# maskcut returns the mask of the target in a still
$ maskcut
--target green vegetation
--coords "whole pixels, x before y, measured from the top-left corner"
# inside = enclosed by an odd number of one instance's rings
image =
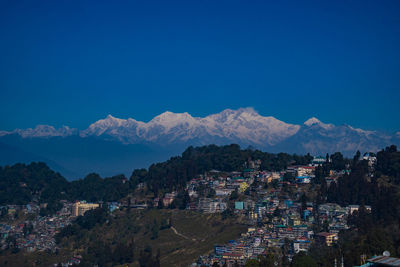
[[[57,239],[60,244],[71,252],[80,252],[83,256],[82,265],[96,263],[102,266],[111,266],[128,263],[137,264],[148,266],[160,262],[161,266],[184,266],[196,260],[198,256],[209,252],[215,243],[224,243],[239,236],[242,232],[246,230],[246,226],[239,224],[231,219],[224,219],[219,215],[206,215],[188,211],[151,209],[147,211],[129,210],[118,211],[105,218],[99,213],[99,220],[88,228],[78,221],[71,226],[66,228],[58,235]],[[92,217],[96,214],[87,212],[84,217]]]
[[[293,257],[291,264],[291,267],[317,267],[317,264],[315,260],[310,256],[303,252],[301,252],[299,253]]]
[[[121,175],[103,179],[98,174],[90,174],[83,179],[71,182],[66,181],[61,175],[52,171],[43,163],[19,164],[0,168],[0,205],[11,204],[24,204],[34,201],[41,203],[48,203],[47,208],[40,211],[42,215],[53,213],[60,207],[59,200],[113,201],[117,201],[131,194],[139,183],[145,183],[145,194],[153,196],[174,190],[178,190],[178,196],[168,209],[154,209],[142,211],[128,209],[116,211],[111,215],[103,209],[89,211],[57,235],[57,240],[63,249],[56,255],[45,252],[35,252],[30,254],[8,251],[0,255],[0,265],[12,264],[20,266],[48,264],[63,260],[76,253],[83,255],[82,266],[97,264],[101,266],[110,266],[127,264],[144,266],[185,265],[196,260],[199,255],[207,254],[215,243],[223,243],[237,236],[247,228],[233,219],[230,209],[219,215],[208,215],[180,210],[185,208],[189,198],[187,192],[182,191],[186,182],[200,174],[215,169],[226,172],[237,170],[243,170],[248,159],[261,159],[261,169],[274,171],[283,170],[289,165],[310,163],[310,155],[302,156],[283,154],[271,154],[251,149],[241,150],[238,145],[220,146],[211,145],[197,148],[189,147],[180,157],[174,157],[165,162],[151,165],[148,170],[142,169],[133,171],[130,181]],[[365,161],[358,152],[352,160],[346,159],[338,152],[327,156],[328,161],[316,169],[316,178],[312,184],[303,187],[300,197],[303,210],[307,201],[314,201],[315,207],[322,203],[331,202],[343,205],[358,204],[361,208],[348,219],[350,230],[340,232],[339,242],[331,247],[314,244],[307,255],[299,254],[292,261],[292,266],[331,266],[335,259],[340,260],[342,255],[347,266],[360,265],[360,255],[364,254],[369,257],[387,250],[394,256],[400,257],[400,153],[395,146],[391,146],[377,153],[377,161],[375,169]],[[247,266],[271,266],[275,261],[274,256],[268,256],[249,262]],[[346,173],[328,187],[325,179],[332,170],[341,171],[346,168]],[[316,220],[315,231],[321,231],[328,226]],[[213,196],[215,192],[199,188],[200,195]],[[230,197],[231,201],[241,198],[235,190]],[[290,186],[284,185],[283,192],[292,195]],[[293,181],[294,177],[288,173],[284,178],[285,181]],[[372,212],[367,212],[365,205],[372,206]],[[275,215],[279,215],[280,210],[276,209]]]
[[[330,248],[315,245],[310,249],[310,254],[317,262],[319,266],[330,266],[334,259],[340,259],[343,254],[345,264],[351,266],[360,264],[360,255],[366,254],[368,258],[374,255],[381,255],[383,251],[388,250],[392,256],[400,257],[400,170],[400,153],[395,146],[391,146],[377,153],[377,162],[375,171],[371,170],[366,160],[360,160],[360,153],[356,154],[351,164],[351,170],[350,174],[346,174],[339,179],[337,184],[332,182],[328,189],[324,179],[321,180],[321,184],[316,201],[321,203],[324,202],[334,202],[342,205],[357,204],[361,205],[359,211],[353,213],[348,222],[351,228],[346,231],[341,231],[339,235],[339,243]],[[368,212],[363,205],[371,205],[373,212]],[[331,169],[327,163],[321,169]]]
[[[69,182],[58,173],[53,172],[45,163],[32,163],[28,165],[22,164],[17,164],[10,166],[0,167],[0,205],[13,204],[23,205],[36,200],[40,203],[48,203],[46,209],[41,209],[41,215],[45,215],[53,213],[62,207],[59,200],[85,200],[93,202],[98,201],[117,201],[126,196],[130,191],[130,182],[122,175],[103,179],[98,175],[93,173],[80,180]]]
[[[50,202],[54,200],[59,200],[63,198],[62,192],[65,192],[68,186],[68,182],[58,173],[54,172],[43,163],[32,163],[28,165],[22,164],[16,164],[12,166],[0,167],[0,205],[9,204],[27,204],[36,196],[43,202]]]
[[[272,254],[269,253],[265,256],[259,256],[258,259],[252,259],[246,262],[245,267],[276,267],[275,262],[278,262],[277,257]]]
[[[143,169],[134,170],[129,182],[122,174],[103,179],[97,174],[93,173],[89,174],[83,179],[69,182],[60,174],[53,171],[44,163],[18,164],[11,166],[0,167],[0,205],[11,204],[26,204],[34,200],[43,203],[48,203],[48,209],[43,211],[43,215],[53,212],[60,208],[59,200],[63,199],[70,200],[86,200],[90,202],[101,201],[117,201],[129,194],[138,183],[146,182],[153,193],[170,191],[183,188],[187,181],[198,175],[213,169],[224,171],[242,170],[247,159],[260,159],[262,170],[283,170],[290,164],[307,164],[313,158],[309,155],[304,156],[290,155],[285,153],[273,154],[250,149],[243,150],[237,145],[220,146],[210,145],[196,148],[190,147],[183,152],[182,156],[173,157],[168,161],[151,165],[149,170]]]
[[[17,253],[12,253],[8,251],[0,253],[0,266],[53,266],[54,262],[59,262],[61,261],[66,262],[71,256],[70,254],[66,254],[62,251],[55,253],[45,251],[41,252],[23,252],[21,251]]]
[[[156,194],[160,191],[170,191],[183,189],[188,181],[197,175],[214,169],[216,170],[230,172],[244,169],[244,164],[249,159],[253,160],[257,159],[261,159],[261,170],[279,171],[283,170],[288,166],[294,164],[307,164],[313,159],[309,154],[305,156],[291,155],[284,153],[273,154],[251,149],[242,150],[239,145],[231,144],[233,145],[221,146],[211,145],[199,147],[189,147],[183,152],[182,156],[174,157],[165,162],[151,165],[149,170],[142,169],[134,171],[130,179],[134,185],[145,181],[148,185],[150,190]]]

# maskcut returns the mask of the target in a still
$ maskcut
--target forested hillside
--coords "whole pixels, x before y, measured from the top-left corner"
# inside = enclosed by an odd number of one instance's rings
[[[182,156],[174,157],[167,161],[151,165],[148,170],[144,169],[135,170],[131,177],[131,182],[135,184],[142,182],[146,182],[151,190],[156,193],[160,190],[178,190],[183,188],[188,180],[192,179],[195,175],[202,174],[207,171],[213,170],[226,171],[240,171],[247,167],[243,164],[250,159],[254,160],[261,159],[261,169],[271,171],[280,171],[286,169],[287,166],[291,165],[308,164],[312,158],[309,154],[304,156],[294,155],[283,153],[274,154],[251,149],[241,149],[239,145],[232,144],[227,146],[219,146],[213,145],[198,147],[189,147],[183,152]]]
[[[242,150],[238,145],[221,146],[212,145],[195,148],[190,147],[183,152],[182,156],[173,157],[167,161],[151,165],[149,169],[140,169],[134,170],[129,182],[123,174],[102,179],[98,174],[92,173],[79,180],[69,182],[60,174],[53,171],[44,163],[18,164],[11,166],[0,167],[0,205],[7,204],[26,204],[34,200],[44,203],[55,203],[60,199],[73,200],[102,201],[116,201],[126,196],[138,183],[143,182],[147,183],[151,191],[155,192],[182,189],[188,181],[197,175],[214,169],[222,171],[230,171],[243,170],[248,159],[261,159],[261,169],[268,170],[283,170],[291,164],[306,164],[313,158],[309,155],[304,156],[290,155],[285,153],[273,154],[251,149]]]
[[[392,252],[392,256],[400,256],[400,159],[400,153],[395,146],[391,146],[378,152],[376,168],[371,170],[366,161],[361,159],[359,153],[355,155],[352,161],[351,172],[339,178],[338,183],[332,182],[328,188],[324,180],[322,180],[317,199],[317,204],[328,202],[342,205],[357,204],[361,204],[360,210],[353,213],[348,222],[351,228],[340,233],[338,244],[332,247],[323,247],[315,245],[310,251],[311,256],[315,259],[320,266],[327,266],[336,259],[340,259],[343,255],[346,266],[360,265],[360,255],[381,255],[383,251],[387,250]],[[370,205],[373,212],[368,212],[363,205]],[[325,163],[321,168],[330,169],[329,163]]]
[[[32,163],[30,164],[18,164],[11,166],[0,167],[0,205],[13,204],[19,204],[17,205],[27,204],[33,201],[39,203],[48,203],[47,207],[43,212],[48,213],[52,213],[61,207],[59,201],[64,200],[108,201],[117,201],[128,194],[130,189],[130,182],[122,175],[102,179],[99,175],[93,173],[80,180],[69,182],[60,174],[53,171],[44,163]]]

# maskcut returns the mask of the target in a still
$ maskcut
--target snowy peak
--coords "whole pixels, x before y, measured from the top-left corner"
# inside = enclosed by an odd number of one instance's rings
[[[111,116],[113,115],[108,115],[105,119],[101,119],[93,123],[85,130],[80,132],[80,136],[83,137],[92,136],[90,135],[99,136],[105,134],[113,135],[117,135],[119,131],[124,131],[134,129],[140,124],[143,124],[143,122],[139,122],[131,118],[127,119],[122,119]]]
[[[148,124],[160,124],[168,128],[174,127],[175,126],[179,124],[190,123],[192,123],[196,121],[190,114],[186,112],[182,113],[175,113],[168,111],[167,111],[153,118]]]
[[[22,129],[17,129],[13,131],[9,132],[4,131],[0,133],[0,136],[4,135],[13,134],[19,134],[21,137],[26,138],[32,138],[39,137],[43,138],[56,137],[66,137],[68,136],[77,134],[78,130],[77,129],[73,129],[67,126],[63,126],[57,129],[55,127],[47,125],[38,125],[34,128]]]
[[[266,117],[262,116],[252,108],[240,108],[242,109],[235,110],[227,109],[217,114],[209,115],[202,120],[206,121],[210,129],[214,129],[217,135],[226,136],[246,142],[250,142],[254,144],[263,145],[272,145],[296,133],[301,128],[297,125],[288,124],[273,117]]]
[[[315,117],[311,117],[311,118],[304,122],[304,126],[305,125],[309,127],[316,125],[326,130],[328,130],[334,128],[334,125],[332,124],[326,124],[322,122],[318,119]]]
[[[135,143],[139,141],[168,143],[183,142],[187,142],[191,140],[200,140],[200,142],[205,144],[214,140],[225,140],[228,142],[233,142],[264,145],[269,144],[274,144],[294,134],[299,130],[300,126],[285,123],[272,117],[264,117],[259,114],[252,108],[242,108],[237,110],[227,109],[219,113],[210,115],[205,117],[193,117],[188,112],[180,113],[175,113],[167,111],[155,117],[147,123],[137,121],[133,119],[119,119],[110,115],[105,118],[90,125],[89,128],[81,132],[82,137],[93,135],[97,136],[108,135],[126,143]]]
[[[126,121],[127,120],[117,118],[112,116],[113,115],[109,115],[104,119],[100,120],[92,124],[91,126],[94,125],[101,125],[114,127],[123,125]]]
[[[306,122],[305,120],[304,125],[310,126],[314,124],[320,124],[321,122],[320,120],[315,117],[313,117],[309,118]]]
[[[237,110],[227,109],[226,109],[219,113],[210,115],[205,118],[210,118],[219,122],[226,122],[231,120],[235,120],[239,118],[246,120],[253,120],[259,117],[262,117],[252,108],[241,108]]]
[[[226,144],[235,143],[245,146],[251,145],[260,148],[284,147],[285,142],[289,142],[291,148],[297,145],[303,145],[305,152],[318,145],[325,147],[329,144],[339,146],[348,147],[352,144],[351,148],[367,144],[400,139],[399,132],[389,137],[378,132],[366,131],[346,125],[338,126],[331,124],[326,124],[314,117],[309,119],[302,125],[290,124],[277,119],[271,116],[262,116],[257,111],[251,108],[226,109],[218,113],[209,115],[205,117],[193,117],[188,112],[176,113],[167,111],[155,117],[148,122],[138,121],[132,118],[122,119],[109,115],[93,123],[86,129],[79,132],[66,126],[57,129],[48,125],[39,125],[32,129],[17,129],[11,132],[0,131],[0,136],[12,134],[17,134],[24,138],[48,138],[58,136],[64,137],[76,134],[83,138],[92,137],[100,137],[101,139],[117,141],[127,144],[154,144],[163,146],[181,144],[187,145]],[[334,151],[341,151],[338,146]]]

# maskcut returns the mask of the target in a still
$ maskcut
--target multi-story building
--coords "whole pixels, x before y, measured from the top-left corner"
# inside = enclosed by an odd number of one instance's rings
[[[335,242],[337,241],[338,237],[339,236],[335,233],[320,232],[322,233],[318,233],[315,237],[316,242],[324,243],[328,246],[330,246]]]
[[[198,208],[200,210],[204,212],[205,213],[219,213],[224,211],[227,207],[227,203],[220,200],[215,200],[208,198],[201,198],[203,199],[199,199]]]
[[[84,215],[85,212],[89,210],[95,209],[99,207],[99,204],[95,203],[91,203],[81,202],[77,201],[79,202],[75,202],[72,208],[72,215],[75,216],[80,216]]]

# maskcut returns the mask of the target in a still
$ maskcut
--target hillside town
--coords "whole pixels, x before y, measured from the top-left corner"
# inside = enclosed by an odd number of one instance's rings
[[[48,203],[31,203],[27,205],[9,205],[1,207],[2,221],[8,221],[0,223],[0,246],[2,250],[11,248],[28,252],[39,251],[57,252],[58,248],[54,238],[57,233],[79,216],[83,216],[87,211],[105,206],[111,214],[115,209],[125,208],[141,209],[162,208],[176,208],[179,198],[187,210],[209,214],[219,213],[223,216],[234,217],[249,228],[236,239],[224,244],[214,244],[213,253],[200,256],[191,266],[233,266],[238,263],[242,267],[248,260],[283,250],[289,262],[298,252],[307,252],[313,242],[331,246],[338,241],[338,232],[349,228],[347,221],[350,216],[361,208],[370,213],[372,207],[361,205],[350,205],[343,207],[335,203],[316,204],[307,200],[306,195],[312,193],[309,189],[315,178],[315,169],[330,159],[315,157],[309,165],[291,166],[280,172],[271,172],[260,170],[261,160],[249,160],[243,164],[243,169],[231,172],[224,172],[213,170],[193,178],[186,185],[184,197],[175,192],[168,192],[152,199],[136,197],[134,193],[120,202],[98,203],[88,203],[84,200],[72,202],[62,201],[63,207],[53,215],[42,216],[39,211]],[[350,170],[347,168],[340,171],[331,171],[325,179],[328,185]],[[366,154],[363,159],[367,161],[372,173],[377,157]],[[80,263],[80,255],[75,255],[65,266]],[[145,190],[146,185],[142,182],[136,186],[136,193]]]
[[[0,207],[2,222],[0,224],[0,250],[11,249],[14,251],[23,251],[27,252],[44,251],[55,253],[60,249],[56,244],[55,235],[64,227],[71,224],[78,216],[82,216],[88,211],[106,205],[111,213],[118,207],[119,203],[88,203],[85,201],[79,201],[73,202],[61,201],[63,206],[56,214],[48,216],[40,216],[40,209],[46,207],[47,203],[37,204],[39,203],[32,203],[25,205],[9,205]],[[63,265],[68,266],[80,263],[81,255],[76,255]]]
[[[301,197],[308,189],[310,183],[315,177],[315,168],[327,160],[321,157],[315,157],[311,164],[306,166],[292,166],[281,172],[270,172],[260,171],[260,161],[248,161],[245,169],[241,172],[221,173],[215,170],[190,181],[186,188],[191,200],[187,205],[187,209],[208,213],[223,213],[228,212],[229,206],[233,205],[234,216],[244,218],[249,227],[247,233],[243,233],[241,237],[226,244],[215,244],[213,254],[200,256],[198,261],[192,265],[200,266],[210,266],[214,264],[232,266],[236,264],[244,265],[247,260],[256,258],[267,253],[284,249],[289,261],[298,252],[308,250],[312,242],[319,242],[330,246],[338,240],[338,234],[340,230],[348,229],[347,218],[361,207],[357,205],[351,205],[344,207],[334,203],[321,204],[317,206],[311,202],[301,201]],[[327,184],[336,180],[347,171],[331,172],[326,179]],[[171,204],[176,194],[168,192],[162,200],[164,206]],[[364,159],[368,161],[372,168],[377,158],[365,155]],[[205,188],[209,188],[207,197],[201,197],[201,191]],[[285,181],[288,175],[295,178],[292,182]],[[371,211],[371,206],[363,206],[367,211]],[[264,189],[269,184],[273,184],[272,188]]]
[[[212,170],[187,182],[186,191],[189,200],[185,209],[206,213],[219,213],[240,218],[249,226],[247,232],[242,234],[238,239],[230,241],[226,244],[215,244],[213,253],[201,256],[192,266],[210,266],[214,264],[232,266],[236,264],[243,265],[250,259],[255,259],[269,252],[271,253],[283,250],[289,261],[299,252],[307,252],[313,242],[330,246],[338,241],[338,234],[340,230],[350,229],[347,223],[349,216],[360,209],[360,205],[350,205],[343,207],[335,203],[316,204],[305,200],[304,196],[309,192],[310,185],[315,178],[315,169],[323,164],[327,159],[323,157],[314,157],[311,164],[304,166],[291,166],[281,172],[268,172],[260,170],[260,160],[245,162],[243,170],[226,173],[216,170]],[[178,197],[176,192],[165,193],[163,198],[154,198],[153,206],[162,206],[167,208],[174,205],[174,200]],[[325,179],[328,185],[351,170],[347,168],[340,171],[331,171]],[[363,159],[367,161],[372,173],[377,158],[373,155],[365,154]],[[361,206],[366,212],[371,212],[371,206]],[[144,184],[140,184],[138,188],[143,190]]]

